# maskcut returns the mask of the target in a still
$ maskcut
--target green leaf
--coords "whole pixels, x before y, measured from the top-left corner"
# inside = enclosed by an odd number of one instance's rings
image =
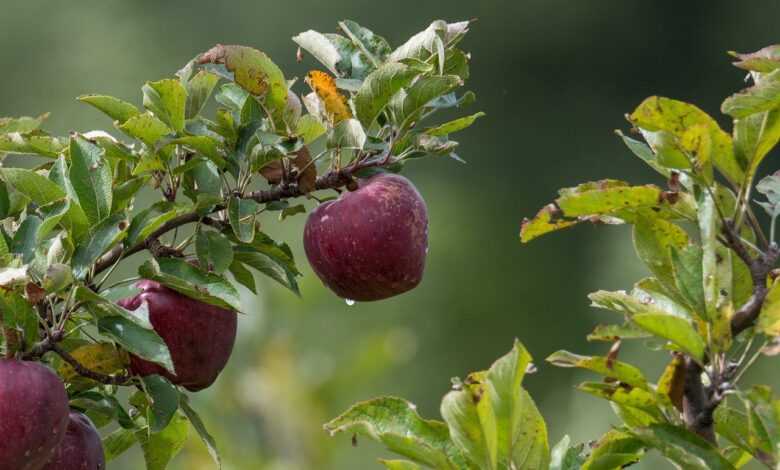
[[[470,460],[481,468],[546,468],[549,462],[549,451],[546,426],[533,401],[521,385],[523,377],[530,363],[530,357],[520,343],[516,342],[512,351],[494,363],[488,371],[471,373],[465,381],[445,396],[441,406],[442,415],[449,426],[452,439],[465,453]]]
[[[617,408],[619,417],[628,425],[633,427],[640,426],[646,426],[653,423],[666,421],[658,397],[655,393],[643,389],[627,386],[617,383],[585,382],[577,386],[578,390],[609,401]]]
[[[137,194],[146,184],[150,180],[149,176],[138,176],[129,179],[126,181],[118,185],[113,189],[112,204],[112,213],[116,213],[120,211],[124,211],[130,204],[130,203]]]
[[[326,128],[318,118],[310,114],[307,114],[300,117],[296,126],[296,131],[307,145],[310,144],[326,132]]]
[[[653,390],[639,368],[626,363],[605,357],[589,356],[583,356],[574,354],[567,351],[562,350],[554,353],[547,358],[547,361],[559,367],[575,367],[590,370],[604,376],[609,379],[617,380],[632,386],[648,390]]]
[[[170,353],[166,344],[153,330],[143,328],[127,318],[119,316],[105,316],[98,319],[97,323],[98,329],[101,333],[111,338],[128,351],[142,358],[159,364],[170,371],[174,371],[174,367]],[[139,309],[146,308],[142,305]]]
[[[451,438],[470,460],[480,468],[489,469],[497,469],[498,461],[498,442],[496,418],[484,382],[484,372],[470,374],[459,390],[454,390],[445,395],[441,405],[441,413],[450,428]]]
[[[63,139],[41,134],[28,134],[13,133],[9,134],[0,134],[0,155],[7,153],[37,155],[52,158],[56,158],[66,147],[66,141]]]
[[[422,470],[422,468],[417,464],[413,462],[401,460],[389,460],[379,459],[379,462],[383,464],[387,469],[392,470]]]
[[[561,210],[554,204],[548,204],[541,209],[532,219],[525,218],[521,224],[520,238],[521,242],[526,243],[542,235],[576,225],[579,221],[578,220],[564,219]]]
[[[161,201],[142,211],[134,216],[130,225],[125,243],[126,247],[131,247],[143,242],[157,230],[166,223],[175,218],[192,212],[193,208],[191,205],[180,203],[171,203],[167,201]]]
[[[149,260],[139,267],[139,275],[144,278],[156,281],[191,298],[223,308],[233,310],[241,310],[239,294],[234,287],[222,277],[212,273],[206,273],[202,271],[183,260],[174,258],[162,258],[157,261]]]
[[[141,444],[146,464],[147,470],[165,470],[170,462],[182,449],[187,439],[189,427],[189,421],[182,415],[177,412],[171,420],[167,427],[161,431],[149,435],[143,430],[137,432],[136,437]]]
[[[571,447],[570,444],[571,438],[566,434],[554,447],[551,452],[550,463],[549,470],[580,470],[583,459],[581,455],[583,449],[583,445]]]
[[[243,285],[253,293],[258,294],[254,277],[254,276],[250,270],[243,264],[237,261],[233,260],[229,269],[235,280],[239,283]]]
[[[640,290],[636,290],[630,294],[623,291],[610,292],[601,290],[592,293],[587,296],[592,302],[591,306],[598,308],[606,309],[625,314],[629,318],[636,314],[645,313],[661,315],[670,315],[685,319],[689,317],[685,310],[680,311],[678,307],[671,303],[670,299],[661,297],[656,292],[654,296]]]
[[[323,426],[332,435],[341,432],[362,435],[382,443],[391,451],[419,463],[438,469],[452,469],[461,468],[462,457],[450,439],[446,424],[441,422],[422,419],[416,411],[416,407],[407,401],[398,398],[384,397],[356,404],[340,416]]]
[[[734,145],[735,153],[740,160],[747,163],[749,176],[754,174],[760,164],[766,156],[776,145],[780,139],[780,110],[773,110],[754,114],[734,120]]]
[[[704,359],[706,344],[694,327],[688,320],[678,317],[666,314],[646,313],[632,315],[631,319],[637,326],[659,337],[666,339],[670,341],[683,351],[689,354],[700,362]]]
[[[205,70],[200,70],[186,83],[186,96],[187,94],[185,119],[191,119],[198,115],[208,101],[219,80],[219,76]]]
[[[157,142],[163,137],[173,132],[170,127],[152,114],[147,112],[132,117],[117,127],[129,136],[137,139],[149,146],[154,147]]]
[[[95,228],[89,239],[84,243],[78,245],[73,256],[72,264],[75,277],[82,280],[89,272],[93,264],[99,257],[124,238],[127,234],[126,230],[128,225],[125,213],[117,213],[101,221]]]
[[[610,430],[595,443],[594,448],[587,460],[583,463],[582,470],[610,470],[624,468],[638,462],[644,454],[644,442],[629,434],[619,430]]]
[[[426,134],[434,136],[445,136],[470,127],[477,119],[485,116],[485,112],[479,112],[474,114],[453,120],[442,124],[433,128],[430,128],[425,131]]]
[[[260,97],[266,107],[271,113],[277,126],[281,128],[284,124],[283,116],[287,106],[287,84],[281,69],[264,53],[258,50],[243,46],[227,46],[219,45],[199,57],[201,62],[224,63],[227,69],[235,74],[235,83],[253,95]]]
[[[719,127],[716,121],[696,106],[668,98],[653,96],[643,101],[629,117],[630,121],[642,130],[646,140],[653,147],[662,144],[657,139],[671,137],[675,141],[673,145],[683,151],[691,153],[699,152],[699,140],[693,137],[707,134],[711,147],[711,159],[717,168],[732,182],[736,183],[742,181],[745,168],[745,162],[739,162],[734,155],[731,137]],[[702,129],[707,130],[702,135]]]
[[[70,147],[70,155],[71,163],[68,176],[79,203],[93,227],[110,215],[111,211],[113,194],[112,189],[112,175],[110,166],[104,157],[104,150],[81,137],[77,136],[71,138]]]
[[[19,294],[12,291],[0,290],[0,306],[2,322],[5,328],[10,328],[22,333],[25,345],[29,348],[33,346],[39,339],[38,328],[38,314],[26,299]]]
[[[734,468],[718,451],[714,446],[699,436],[681,428],[666,424],[658,424],[646,428],[634,429],[629,431],[646,445],[660,451],[664,456],[684,469],[689,470],[733,470]]]
[[[165,145],[181,145],[205,156],[213,162],[219,167],[225,166],[225,151],[220,143],[214,138],[206,136],[185,136],[167,141]]]
[[[671,246],[671,258],[674,274],[675,284],[681,294],[696,313],[702,317],[706,317],[704,286],[702,267],[703,252],[700,246],[692,244],[680,249]]]
[[[780,72],[775,70],[767,74],[761,75],[753,86],[727,98],[723,103],[721,107],[722,112],[736,118],[743,118],[752,114],[772,110],[780,106]]]
[[[135,436],[136,431],[132,429],[119,428],[114,431],[103,438],[102,443],[105,456],[105,460],[107,463],[112,461],[128,450],[137,443],[136,434]]]
[[[633,233],[634,246],[637,254],[659,281],[669,289],[675,289],[674,267],[671,257],[671,248],[682,249],[688,244],[688,237],[685,231],[673,223],[659,219],[639,219],[635,225]]]
[[[16,254],[22,256],[22,263],[29,263],[34,259],[35,254],[37,234],[43,221],[37,216],[27,216],[21,224],[14,235],[11,246],[11,251]]]
[[[240,243],[237,239],[232,240],[238,244],[235,248],[235,259],[239,259],[245,255],[247,260],[245,264],[252,266],[291,289],[298,294],[298,288],[296,278],[301,274],[297,268],[291,251],[289,247],[286,243],[278,243],[262,232],[257,232],[254,239],[251,243],[247,244]],[[262,257],[250,254],[255,253],[263,255],[269,259],[266,260]],[[272,266],[267,266],[270,259]]]
[[[420,74],[420,69],[398,62],[389,62],[381,66],[367,76],[354,98],[355,107],[358,120],[368,129],[393,96],[402,88],[409,86],[414,78]]]
[[[321,63],[334,75],[340,75],[336,65],[341,61],[341,55],[335,45],[323,34],[313,30],[308,30],[293,37],[292,40]]]
[[[780,336],[780,282],[776,278],[770,288],[765,300],[762,305],[760,315],[757,324],[757,330],[769,336]]]
[[[512,462],[519,468],[543,468],[548,460],[549,449],[547,439],[547,428],[527,393],[522,387],[523,378],[531,363],[531,356],[519,341],[515,341],[512,351],[496,361],[489,369],[486,376],[490,400],[495,414],[497,435],[498,461],[507,463]]]
[[[19,134],[28,134],[39,129],[43,122],[49,117],[48,112],[35,118],[26,116],[17,118],[7,117],[0,118],[0,134],[18,133]]]
[[[275,258],[266,253],[259,251],[253,246],[243,245],[235,246],[234,253],[234,259],[239,262],[251,267],[264,274],[292,291],[297,295],[300,295],[299,288],[296,277],[299,273],[293,266],[291,267],[286,261]]]
[[[625,144],[634,155],[638,157],[646,163],[652,168],[667,178],[671,176],[672,170],[662,165],[657,156],[647,144],[631,138],[625,135],[620,130],[615,130],[616,134],[622,139]]]
[[[154,82],[148,82],[142,87],[143,95],[143,101],[144,107],[151,111],[158,118],[165,123],[175,131],[180,132],[184,129],[185,111],[187,99],[187,91],[178,79],[165,79]]]
[[[233,197],[229,200],[228,207],[228,216],[230,224],[236,237],[243,242],[251,242],[255,234],[255,225],[256,213],[258,209],[258,205],[254,200],[248,199],[242,199],[238,197]]]
[[[765,73],[774,71],[780,67],[780,58],[778,54],[780,46],[776,45],[772,45],[763,48],[758,51],[751,53],[742,53],[730,52],[731,55],[738,59],[733,65],[745,70]]]
[[[88,104],[101,111],[120,124],[124,123],[129,119],[139,114],[139,110],[133,105],[114,97],[105,95],[93,95],[83,95],[77,98],[80,101]]]
[[[198,232],[196,239],[196,250],[199,261],[202,267],[219,274],[227,270],[233,261],[233,250],[230,242],[227,237],[218,232],[202,230]]]
[[[43,221],[38,230],[36,237],[36,242],[40,243],[51,233],[70,210],[70,200],[66,199],[62,199],[38,208],[43,218]]]
[[[151,432],[156,433],[161,431],[166,428],[178,410],[179,404],[179,392],[168,380],[161,376],[157,375],[150,375],[142,378],[145,390],[148,395],[151,413],[149,422]]]
[[[437,40],[447,39],[448,23],[442,20],[436,20],[429,25],[425,30],[414,35],[402,45],[393,51],[388,58],[391,61],[399,61],[409,58],[413,58],[425,60],[435,51]]]
[[[87,287],[80,285],[76,288],[74,296],[76,300],[90,304],[91,307],[90,312],[99,319],[105,316],[118,316],[123,317],[131,322],[144,329],[149,330],[153,330],[153,326],[150,321],[148,308],[144,304],[140,307],[133,310],[129,310],[122,307],[115,303],[105,294],[111,294],[107,290],[99,294]],[[122,298],[134,295],[141,292],[134,287],[131,289],[124,289],[128,291]]]
[[[401,100],[392,104],[395,117],[403,128],[407,128],[414,120],[418,119],[421,113],[424,109],[432,100],[436,99],[462,85],[463,85],[461,78],[456,75],[448,75],[444,76],[436,76],[422,77],[415,82],[412,86],[407,89],[406,93]]]
[[[200,417],[194,409],[190,406],[188,397],[184,394],[180,394],[180,406],[182,411],[186,416],[198,434],[202,441],[206,446],[209,453],[216,465],[218,470],[222,468],[221,458],[214,438],[208,431]]]
[[[750,432],[748,418],[745,413],[734,408],[725,403],[717,407],[714,413],[715,429],[717,433],[742,449],[753,454],[758,450],[751,445],[750,438]]]
[[[666,192],[654,185],[630,186],[626,182],[608,179],[580,184],[576,187],[560,189],[558,198],[555,202],[542,208],[533,219],[524,221],[521,230],[521,241],[526,242],[547,233],[569,227],[583,221],[599,222],[609,224],[634,223],[648,219],[680,220],[695,219],[696,209],[695,201],[688,193]]]
[[[345,20],[338,23],[340,28],[360,51],[366,55],[375,66],[385,61],[386,57],[391,53],[391,49],[387,41],[382,37],[377,35],[368,29],[351,20]]]
[[[36,204],[42,206],[56,201],[66,197],[65,190],[45,177],[31,170],[16,168],[0,168],[0,174],[5,182],[9,184]]]
[[[623,339],[643,339],[651,336],[647,333],[631,323],[626,323],[621,325],[614,324],[606,325],[597,325],[591,333],[587,337],[587,341],[599,341],[614,342]]]
[[[363,149],[367,138],[364,130],[360,123],[355,119],[346,119],[336,125],[328,139],[327,144],[328,148],[355,149]]]

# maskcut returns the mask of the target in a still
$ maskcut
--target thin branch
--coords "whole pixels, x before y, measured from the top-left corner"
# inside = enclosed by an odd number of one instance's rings
[[[97,274],[107,269],[119,260],[154,246],[156,240],[166,233],[183,225],[207,219],[196,211],[175,217],[150,234],[146,240],[125,250],[121,244],[115,247],[99,259],[95,266],[94,272]],[[329,172],[317,178],[315,185],[315,190],[337,189],[346,186],[354,180],[354,174],[360,170],[373,167],[380,167],[394,162],[392,159],[383,158],[378,161],[359,162],[341,169]],[[264,203],[306,196],[297,184],[275,186],[271,189],[255,191],[242,195],[243,198],[252,199],[259,203]],[[212,213],[226,209],[226,204],[222,203],[215,206]]]
[[[50,346],[50,350],[56,353],[76,371],[79,375],[107,385],[121,385],[125,384],[131,380],[132,376],[127,374],[117,375],[108,375],[94,371],[86,367],[82,364],[69,353],[60,347],[56,342],[52,342]]]

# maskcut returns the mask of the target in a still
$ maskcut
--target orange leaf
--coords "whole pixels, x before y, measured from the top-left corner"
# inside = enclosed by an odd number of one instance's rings
[[[350,108],[347,102],[347,98],[338,91],[334,78],[322,71],[310,71],[307,77],[307,82],[323,103],[329,119],[333,125],[352,117]]]

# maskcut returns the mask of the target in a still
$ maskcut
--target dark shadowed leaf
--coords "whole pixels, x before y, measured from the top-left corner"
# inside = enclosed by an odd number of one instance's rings
[[[207,273],[181,259],[173,258],[162,258],[157,261],[149,260],[139,267],[139,274],[144,278],[154,280],[191,298],[220,307],[233,310],[240,310],[241,306],[238,293],[231,283],[222,277],[212,273]]]

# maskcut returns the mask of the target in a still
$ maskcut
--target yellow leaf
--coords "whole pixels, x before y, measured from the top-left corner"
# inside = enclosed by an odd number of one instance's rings
[[[125,369],[129,361],[127,353],[118,349],[113,345],[108,343],[98,343],[96,344],[88,344],[77,348],[70,353],[78,362],[93,371],[105,374],[114,374],[120,372]],[[66,382],[70,382],[80,377],[70,364],[64,363],[58,369],[59,374]]]
[[[319,71],[310,71],[307,77],[307,82],[323,103],[329,119],[333,125],[352,117],[352,113],[347,102],[347,98],[338,91],[334,78],[325,72]]]

